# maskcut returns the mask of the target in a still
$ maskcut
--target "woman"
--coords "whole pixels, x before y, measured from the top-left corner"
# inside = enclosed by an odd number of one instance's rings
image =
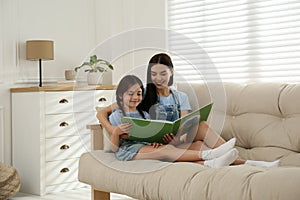
[[[149,62],[147,72],[147,83],[145,95],[140,105],[141,109],[149,113],[152,118],[173,121],[187,114],[190,110],[190,106],[187,95],[185,93],[169,88],[173,85],[174,67],[171,59],[167,54],[161,53],[153,56]],[[194,127],[193,131],[179,138],[170,133],[165,137],[165,141],[179,148],[193,150],[204,150],[213,149],[218,147],[225,143],[225,140],[218,134],[205,122],[200,122],[199,125]],[[111,133],[118,131],[118,127],[110,124],[108,120],[108,116],[117,105],[114,104],[105,108],[98,113],[97,116],[103,126]],[[269,162],[262,161],[244,160],[238,157],[233,164],[248,164],[258,166],[274,167],[279,165],[279,161]]]

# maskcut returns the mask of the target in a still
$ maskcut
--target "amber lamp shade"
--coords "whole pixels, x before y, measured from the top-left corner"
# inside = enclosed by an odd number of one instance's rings
[[[26,41],[26,59],[29,60],[34,60],[32,61],[38,60],[39,62],[39,87],[42,87],[42,60],[54,60],[54,42],[50,40],[30,40]]]

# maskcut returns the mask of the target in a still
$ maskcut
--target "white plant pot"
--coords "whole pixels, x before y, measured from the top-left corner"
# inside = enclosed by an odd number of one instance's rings
[[[103,73],[99,72],[89,72],[87,75],[87,79],[88,85],[102,85],[103,77]]]

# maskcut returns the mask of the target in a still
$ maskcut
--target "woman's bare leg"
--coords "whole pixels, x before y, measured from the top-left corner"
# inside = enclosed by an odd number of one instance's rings
[[[195,126],[194,130],[191,132],[194,132],[194,134],[190,134],[187,136],[189,136],[188,140],[197,141],[204,141],[207,146],[211,148],[214,148],[219,146],[225,143],[226,141],[217,133],[206,123],[208,122],[201,122],[200,121],[199,126]]]
[[[210,148],[203,142],[199,140],[200,141],[196,141],[191,143],[183,143],[179,145],[175,146],[178,148],[185,149],[194,150],[201,151],[208,150],[212,149]]]
[[[206,144],[201,141],[196,141],[190,144],[188,143],[179,144],[181,145],[176,146],[177,148],[193,150],[204,151],[204,150],[208,150],[212,149],[205,145]],[[236,165],[246,164],[245,163],[246,161],[244,159],[238,158],[231,164]],[[202,164],[205,162],[203,161],[196,161],[196,163]]]
[[[198,150],[206,150],[215,148],[225,143],[226,141],[218,134],[212,129],[210,127],[206,122],[202,122],[197,126],[196,126],[194,131],[196,134],[192,135],[192,139],[191,137],[186,140],[194,141],[191,143],[193,144],[184,144],[177,146],[180,148],[184,148],[188,147],[189,149]],[[245,164],[245,160],[239,157],[231,164],[236,165]]]

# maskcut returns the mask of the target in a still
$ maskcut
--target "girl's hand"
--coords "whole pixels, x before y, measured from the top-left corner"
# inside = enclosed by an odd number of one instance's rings
[[[121,136],[121,134],[123,138],[123,134],[128,136],[127,132],[128,133],[129,132],[132,125],[129,123],[125,123],[123,124],[119,124],[121,125],[117,126],[113,129],[113,133],[111,134]]]
[[[177,137],[172,133],[168,134],[166,134],[163,138],[164,142],[165,142],[167,143],[175,146],[180,144],[181,143],[180,141],[180,137]]]
[[[158,143],[151,143],[150,145],[154,148],[158,148],[164,144]]]

